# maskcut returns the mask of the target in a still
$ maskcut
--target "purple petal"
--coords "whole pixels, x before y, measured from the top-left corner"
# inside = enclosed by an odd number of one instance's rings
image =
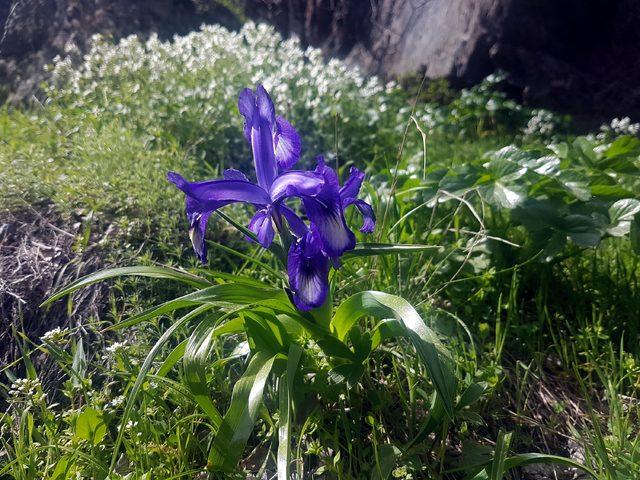
[[[255,94],[256,96],[256,103],[257,109],[261,119],[266,122],[275,127],[275,110],[274,105],[269,95],[265,89],[262,85],[257,85]]]
[[[253,91],[248,88],[244,88],[239,96],[238,105],[239,111],[249,125],[253,124],[253,120],[256,109],[256,97]]]
[[[288,256],[288,274],[294,302],[297,308],[304,311],[319,307],[325,302],[329,288],[328,280],[329,266],[329,260],[321,253],[319,242],[313,233],[309,233],[292,244]]]
[[[280,205],[279,210],[283,215],[287,221],[290,228],[296,237],[300,238],[306,235],[309,230],[307,226],[294,211],[285,205]]]
[[[363,224],[359,231],[365,233],[373,233],[375,228],[376,220],[374,212],[372,208],[369,204],[362,200],[353,198],[349,198],[342,202],[343,209],[350,205],[354,205],[358,209],[361,214],[363,218]]]
[[[272,183],[270,191],[270,195],[274,203],[288,197],[314,196],[320,193],[323,187],[324,181],[323,177],[314,172],[296,171],[288,171],[278,176]]]
[[[321,241],[323,250],[329,258],[339,257],[346,251],[355,248],[356,239],[353,233],[346,224],[341,203],[336,202],[324,203],[314,198],[306,197],[303,201],[307,215],[314,227]]]
[[[349,177],[345,183],[340,189],[339,193],[342,200],[353,199],[357,198],[364,178],[364,173],[355,167],[351,167]]]
[[[206,212],[200,215],[194,216],[189,229],[189,236],[191,240],[194,251],[197,257],[203,264],[207,264],[207,247],[205,239],[206,226],[209,218],[212,212]]]
[[[262,209],[257,212],[251,220],[248,229],[255,233],[261,246],[268,248],[272,242],[275,234],[272,223],[270,212],[266,209]]]
[[[270,197],[264,189],[250,182],[241,180],[215,180],[200,182],[188,182],[180,175],[174,172],[169,172],[167,178],[186,194],[201,202],[228,202],[226,203],[241,202],[250,203],[258,205],[267,205],[271,203]]]
[[[225,180],[234,180],[249,181],[245,174],[240,171],[236,169],[227,169],[223,172],[223,176]]]
[[[276,132],[274,141],[275,145],[275,157],[278,164],[281,169],[287,169],[293,166],[299,160],[301,149],[301,141],[299,136],[294,128],[288,121],[278,115],[276,118]]]
[[[200,202],[192,197],[186,196],[185,204],[187,217],[190,223],[189,234],[195,254],[202,263],[206,263],[207,259],[207,248],[205,240],[205,234],[208,220],[212,212],[229,203],[227,202]]]
[[[253,125],[250,131],[250,137],[257,179],[260,186],[265,189],[269,189],[273,181],[277,175],[277,164],[275,158],[273,139],[273,130],[272,125],[265,121],[261,117],[260,120]]]
[[[336,172],[325,164],[323,157],[317,157],[318,164],[315,173],[323,178],[321,189],[316,195],[302,197],[306,213],[312,223],[321,241],[323,249],[327,256],[334,258],[340,257],[345,251],[355,248],[355,236],[347,226],[345,221],[339,193],[339,184]]]

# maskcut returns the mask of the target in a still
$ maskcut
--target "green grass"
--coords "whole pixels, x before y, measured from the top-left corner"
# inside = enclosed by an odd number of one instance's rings
[[[54,69],[56,82],[45,105],[0,111],[0,201],[7,219],[28,207],[51,203],[69,228],[78,221],[101,233],[108,232],[102,264],[179,265],[209,279],[207,270],[197,266],[190,249],[181,195],[165,179],[167,170],[178,170],[191,180],[217,177],[224,167],[252,168],[235,105],[237,92],[260,77],[271,88],[279,108],[303,135],[305,165],[322,152],[345,174],[351,164],[367,168],[366,195],[376,210],[379,225],[372,241],[428,244],[435,248],[419,253],[350,259],[332,278],[336,305],[361,290],[379,290],[408,299],[444,341],[454,360],[459,410],[449,420],[434,396],[435,386],[410,341],[396,340],[370,352],[356,381],[340,378],[313,337],[306,337],[302,364],[304,393],[293,399],[291,469],[301,478],[461,478],[504,478],[506,467],[526,460],[515,453],[535,452],[570,455],[569,446],[577,445],[585,462],[601,479],[616,480],[640,476],[640,437],[639,260],[633,238],[624,230],[639,217],[611,211],[616,200],[638,198],[639,142],[612,130],[576,139],[565,120],[551,114],[552,132],[526,130],[537,113],[516,104],[495,91],[493,78],[468,92],[450,92],[438,83],[414,104],[419,88],[409,83],[409,92],[366,79],[337,62],[325,65],[317,52],[305,52],[265,28],[249,26],[239,35],[214,28],[165,44],[127,39],[118,47],[101,42],[75,71],[62,60]],[[256,338],[250,329],[212,338],[208,356],[173,363],[201,320],[222,321],[219,317],[203,315],[172,331],[182,314],[171,313],[122,331],[104,331],[153,305],[186,293],[191,287],[153,279],[135,281],[119,279],[112,283],[102,315],[39,340],[16,327],[15,338],[24,355],[1,369],[0,391],[8,408],[0,419],[0,478],[104,478],[113,460],[122,478],[193,478],[205,469],[218,426],[214,408],[224,413],[245,370],[244,357]],[[218,220],[210,225],[211,268],[277,285],[276,260]],[[265,386],[264,404],[234,475],[275,473],[283,401],[274,381]],[[533,162],[556,154],[559,174],[553,178],[531,171],[518,176],[509,170],[516,162]],[[378,322],[366,315],[348,338],[354,348]],[[173,334],[158,350],[147,378],[138,377],[151,347],[168,332]],[[523,199],[518,206],[506,206],[497,183]],[[141,388],[124,421],[125,399],[134,388]],[[515,144],[505,163],[490,153]],[[226,212],[244,223],[249,212],[237,207]],[[531,208],[530,200],[550,203],[549,211]],[[586,198],[579,193],[585,187],[596,193]],[[41,309],[42,323],[50,319],[47,309]],[[434,95],[441,104],[422,103]]]

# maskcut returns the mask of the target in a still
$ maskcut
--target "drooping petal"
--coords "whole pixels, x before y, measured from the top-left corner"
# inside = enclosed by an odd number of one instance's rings
[[[262,188],[250,182],[243,180],[215,180],[199,182],[189,182],[180,175],[174,172],[169,172],[167,178],[186,194],[201,202],[206,202],[210,201],[231,203],[236,202],[241,202],[250,203],[258,205],[267,205],[271,203],[268,193]]]
[[[354,199],[358,196],[362,183],[364,179],[364,173],[355,167],[351,167],[349,177],[343,186],[341,187],[339,192],[341,200]]]
[[[256,235],[261,246],[268,248],[271,244],[273,240],[275,232],[274,231],[270,213],[268,209],[260,209],[251,220],[248,228]]]
[[[288,275],[295,305],[301,310],[307,311],[321,306],[326,299],[329,288],[328,280],[329,266],[329,260],[321,253],[319,239],[311,231],[305,236],[297,240],[291,245],[288,255]]]
[[[287,169],[293,166],[299,160],[301,149],[301,141],[299,136],[295,129],[288,121],[278,115],[276,118],[276,126],[274,142],[275,146],[275,157],[279,167],[282,169]]]
[[[367,203],[363,200],[358,199],[354,198],[349,198],[342,202],[343,209],[350,205],[354,205],[358,210],[361,214],[363,218],[363,224],[359,231],[365,233],[373,233],[375,227],[376,221],[375,214],[372,207]]]
[[[313,196],[318,194],[323,190],[324,178],[320,175],[314,172],[298,171],[289,171],[280,175],[276,178],[271,186],[270,193],[271,198],[274,203],[278,202],[285,198],[292,197]]]
[[[336,172],[325,164],[323,157],[317,157],[318,164],[314,173],[323,178],[320,190],[316,195],[303,196],[303,202],[307,216],[314,225],[321,242],[323,251],[331,258],[338,258],[346,251],[355,248],[355,236],[348,227],[345,220],[339,193],[339,182]]]
[[[190,196],[186,196],[185,204],[187,217],[190,225],[189,234],[195,254],[202,263],[206,263],[207,259],[207,248],[205,238],[206,229],[208,220],[213,211],[227,204],[229,202],[217,202],[213,201],[207,202],[201,202]]]
[[[283,204],[279,206],[279,210],[285,218],[288,224],[290,229],[296,237],[300,238],[304,236],[308,232],[308,228],[301,218],[291,209]]]
[[[314,226],[320,239],[323,251],[330,257],[339,257],[346,251],[355,248],[356,241],[355,236],[346,224],[343,212],[342,206],[339,202],[339,198],[335,201],[329,203],[325,203],[315,198],[305,197],[303,201],[307,215]]]

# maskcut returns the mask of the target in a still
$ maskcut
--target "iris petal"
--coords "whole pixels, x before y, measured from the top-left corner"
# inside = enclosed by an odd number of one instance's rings
[[[307,215],[313,224],[322,244],[322,248],[328,257],[339,257],[346,251],[354,248],[356,241],[353,232],[347,227],[341,204],[334,201],[329,204],[323,203],[313,198],[304,198],[303,201]]]
[[[365,233],[373,233],[375,227],[376,221],[375,214],[371,205],[360,199],[351,198],[346,200],[342,203],[343,209],[350,205],[354,205],[358,209],[361,214],[363,218],[363,224],[359,231]]]
[[[355,199],[358,195],[362,184],[364,179],[364,173],[355,167],[351,167],[349,177],[345,183],[340,189],[339,193],[340,197],[343,201],[349,199]]]
[[[299,136],[295,129],[288,121],[278,115],[276,118],[276,132],[274,141],[275,145],[275,157],[279,167],[282,169],[287,169],[293,166],[299,160],[301,149],[301,141]]]
[[[310,232],[305,236],[299,239],[291,245],[288,256],[288,275],[295,305],[301,310],[307,311],[321,306],[326,300],[329,288],[328,280],[329,260],[321,253],[318,240],[314,233]]]
[[[262,188],[250,182],[241,180],[215,180],[199,182],[188,182],[180,175],[174,172],[169,172],[168,179],[189,196],[193,197],[197,200],[203,202],[210,201],[241,202],[250,203],[260,205],[267,205],[272,202],[267,192]]]
[[[283,215],[287,221],[289,227],[296,237],[300,238],[308,233],[308,228],[301,218],[291,209],[285,205],[280,205],[279,210]]]
[[[273,126],[275,126],[275,108],[273,103],[270,97],[265,88],[261,85],[257,85],[255,94],[256,98],[256,105],[260,118],[264,121]]]
[[[274,231],[270,213],[268,209],[262,209],[257,212],[251,220],[248,228],[256,235],[261,246],[268,248],[271,244],[273,240],[275,232]]]
[[[278,202],[283,199],[289,197],[313,196],[319,194],[322,190],[324,181],[322,177],[314,172],[296,171],[288,171],[278,176],[274,181],[270,189],[270,194],[271,198],[274,203]]]

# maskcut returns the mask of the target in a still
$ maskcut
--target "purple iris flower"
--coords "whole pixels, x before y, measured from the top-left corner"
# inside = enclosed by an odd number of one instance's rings
[[[323,157],[317,157],[318,165],[315,172],[325,180],[322,188],[315,196],[303,196],[302,200],[305,211],[310,221],[310,227],[301,235],[296,231],[296,240],[289,249],[287,269],[294,302],[299,309],[308,310],[321,306],[326,299],[329,289],[328,276],[330,261],[337,269],[340,265],[339,257],[346,251],[355,248],[355,236],[346,223],[343,211],[350,205],[354,205],[363,216],[363,224],[360,230],[364,233],[372,233],[375,226],[375,215],[370,205],[357,198],[365,174],[353,166],[350,171],[350,175],[346,183],[340,188],[337,173],[325,164]]]
[[[294,301],[298,308],[307,310],[321,306],[327,297],[329,263],[338,268],[340,255],[355,247],[355,236],[346,223],[344,213],[346,207],[353,205],[360,211],[364,220],[361,231],[371,233],[375,227],[375,218],[371,206],[357,198],[364,176],[358,169],[352,167],[348,181],[341,188],[336,172],[325,164],[320,156],[315,171],[287,170],[299,160],[301,148],[300,138],[294,128],[284,119],[276,115],[273,103],[265,89],[260,84],[255,91],[244,89],[240,95],[238,107],[245,120],[244,133],[252,148],[257,183],[251,182],[242,172],[232,169],[224,171],[224,179],[190,183],[177,173],[169,172],[167,178],[186,194],[186,211],[190,224],[190,236],[196,255],[204,263],[207,257],[205,234],[207,222],[212,213],[225,205],[240,202],[252,204],[258,209],[248,225],[262,247],[269,248],[274,238],[276,229],[282,233],[286,223],[295,240],[290,245],[287,268]],[[291,197],[299,198],[311,225],[307,226],[297,213],[284,203]]]

